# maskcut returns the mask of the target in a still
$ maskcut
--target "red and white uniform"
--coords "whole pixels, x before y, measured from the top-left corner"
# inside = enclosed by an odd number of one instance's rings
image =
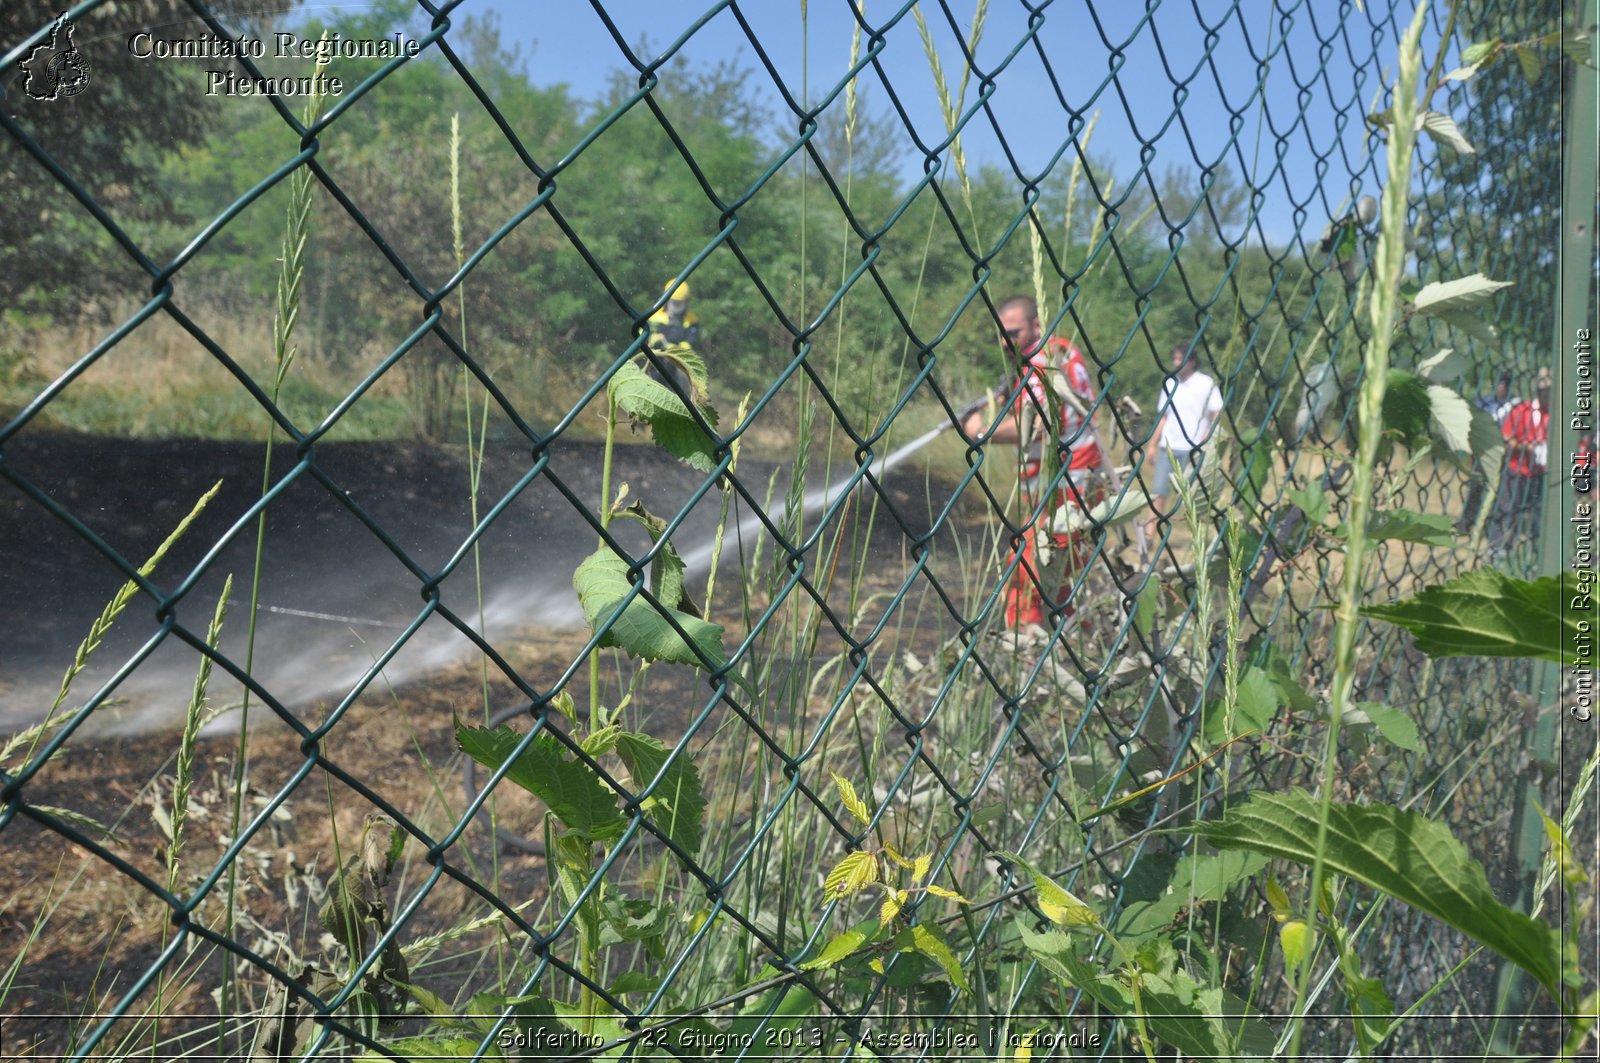
[[[1549,412],[1535,399],[1517,404],[1506,414],[1501,426],[1504,439],[1509,445],[1508,468],[1513,474],[1529,477],[1542,475],[1546,469],[1549,428]]]
[[[1052,371],[1063,373],[1067,386],[1082,402],[1085,409],[1091,409],[1097,397],[1084,356],[1076,346],[1058,338],[1050,338],[1029,356],[1027,368],[1018,382],[1024,387],[1020,389],[1013,409],[1020,414],[1024,406],[1037,418],[1050,408],[1045,394]],[[1080,433],[1084,426],[1084,417],[1068,403],[1057,398],[1061,422],[1059,439],[1070,448],[1068,468],[1074,471],[1100,469],[1102,462],[1100,448],[1090,435]],[[1025,478],[1032,479],[1038,475],[1042,464],[1037,457],[1029,457],[1022,471]]]
[[[1025,405],[1035,419],[1045,416],[1050,407],[1045,394],[1053,372],[1063,372],[1069,390],[1081,400],[1085,410],[1092,410],[1097,397],[1083,353],[1069,342],[1052,337],[1029,355],[1027,367],[1017,382],[1020,386],[1013,412],[1020,414]],[[1069,503],[1088,507],[1100,501],[1099,486],[1089,484],[1089,474],[1102,466],[1101,450],[1085,426],[1085,416],[1056,396],[1061,422],[1058,440],[1069,448],[1067,463],[1070,479],[1064,477],[1052,505],[1044,507],[1042,519],[1048,521],[1055,507]],[[1022,530],[1021,540],[1013,556],[1021,559],[1004,593],[1004,615],[1007,627],[1014,629],[1026,623],[1047,624],[1039,573],[1037,525],[1030,524]],[[1093,545],[1085,534],[1052,533],[1049,538],[1054,549],[1068,552],[1068,560],[1060,588],[1045,591],[1059,604],[1067,604],[1074,576],[1091,560]],[[1030,509],[1038,503],[1037,492],[1030,489],[1043,466],[1039,456],[1028,456],[1023,463],[1024,494]]]

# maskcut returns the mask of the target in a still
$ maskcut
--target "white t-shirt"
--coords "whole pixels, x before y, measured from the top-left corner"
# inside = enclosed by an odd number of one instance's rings
[[[1223,408],[1222,397],[1214,381],[1206,374],[1197,370],[1187,380],[1167,379],[1165,383],[1165,398],[1166,413],[1161,442],[1162,448],[1182,453],[1191,450],[1205,442],[1209,435],[1216,416]]]

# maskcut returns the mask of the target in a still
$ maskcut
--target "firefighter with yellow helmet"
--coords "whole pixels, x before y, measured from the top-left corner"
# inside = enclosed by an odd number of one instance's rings
[[[670,294],[667,303],[650,316],[650,345],[658,349],[662,346],[683,343],[694,347],[699,341],[698,317],[688,306],[690,291],[687,282],[675,285],[669,280],[662,291]]]

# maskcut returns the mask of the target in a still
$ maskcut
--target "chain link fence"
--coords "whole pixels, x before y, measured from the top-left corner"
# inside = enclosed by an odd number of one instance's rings
[[[628,21],[598,0],[560,15],[591,26],[592,63],[621,71],[600,102],[541,125],[465,3],[382,9],[343,36],[415,40],[415,52],[289,66],[243,53],[207,62],[238,80],[341,76],[337,95],[228,97],[237,137],[192,150],[235,157],[210,185],[180,175],[216,159],[172,151],[149,179],[186,188],[183,209],[150,217],[81,124],[131,114],[164,40],[274,38],[237,8],[90,4],[3,24],[6,166],[30,213],[9,265],[41,245],[40,285],[16,281],[6,343],[62,342],[68,363],[10,352],[0,455],[7,509],[8,667],[70,669],[54,710],[19,678],[7,690],[0,839],[20,858],[9,873],[5,1045],[84,1057],[510,1056],[645,1056],[991,1058],[1037,1027],[1072,1034],[1075,1058],[1135,1055],[1123,1020],[1026,959],[1014,927],[1038,919],[1040,897],[999,853],[1018,853],[1093,906],[1118,934],[1209,956],[1214,979],[1271,1017],[1294,1009],[1257,875],[1218,904],[1177,904],[1164,888],[1197,844],[1180,829],[1243,792],[1318,784],[1372,241],[1369,199],[1383,192],[1383,111],[1409,6],[1383,2],[1091,5],[833,5],[826,79],[795,57],[825,13],[673,6],[637,47]],[[1411,284],[1482,274],[1507,282],[1476,331],[1408,320],[1394,358],[1405,371],[1452,347],[1467,400],[1490,394],[1503,371],[1526,398],[1555,327],[1562,62],[1531,47],[1436,96],[1473,152],[1424,138],[1410,212]],[[1424,658],[1398,629],[1376,623],[1362,631],[1360,699],[1402,709],[1415,735],[1356,725],[1339,753],[1339,798],[1388,801],[1447,821],[1508,902],[1531,888],[1514,821],[1530,785],[1556,808],[1562,780],[1530,736],[1540,694],[1527,664]],[[1499,961],[1429,917],[1349,888],[1339,901],[1366,965],[1409,1018],[1384,1044],[1395,1056],[1548,1050],[1557,1021],[1502,1010]],[[1516,573],[1537,572],[1541,500],[1509,496],[1498,474],[1413,445],[1392,447],[1380,471],[1383,506],[1433,517],[1430,534],[1378,542],[1370,598],[1405,597],[1492,558]],[[90,439],[86,395],[115,372],[175,374],[165,343],[197,377],[187,424]],[[1530,41],[1563,26],[1558,3],[1433,5],[1423,43],[1436,75],[1474,41]],[[848,852],[875,843],[970,905],[911,890],[890,913],[824,883]],[[939,928],[963,985],[927,950],[817,964],[834,936],[877,916]],[[1355,1050],[1345,998],[1323,983],[1303,1058],[1343,1058]],[[1189,378],[1173,348],[1191,349],[1220,401],[1175,437],[1165,389]],[[176,471],[224,487],[156,569],[140,568],[194,500],[163,493]],[[220,396],[239,404],[273,446],[192,438]],[[368,419],[397,409],[430,444],[358,441]],[[1218,718],[1226,694],[1269,702],[1251,727]],[[134,588],[103,616],[48,604],[111,591]],[[195,96],[217,88],[194,69],[143,91]],[[1242,733],[1202,768],[1103,815],[1100,806],[1183,771]],[[96,279],[49,287],[63,254]],[[143,28],[154,57],[142,68],[120,56]],[[93,929],[100,905],[127,911],[116,930]],[[730,165],[723,137],[757,148]],[[1017,376],[1036,341],[1046,367]]]

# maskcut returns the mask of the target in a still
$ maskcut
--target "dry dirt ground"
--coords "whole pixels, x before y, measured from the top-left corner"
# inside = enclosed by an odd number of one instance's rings
[[[273,453],[253,675],[264,677],[249,709],[246,823],[282,792],[291,796],[259,825],[235,862],[239,902],[233,938],[291,971],[301,962],[324,963],[316,901],[380,797],[432,838],[443,838],[462,811],[463,791],[451,715],[475,719],[565,681],[582,698],[588,687],[570,573],[596,540],[577,508],[598,498],[599,447],[559,443],[542,466],[511,447],[491,447],[482,472],[478,516],[505,505],[478,541],[479,555],[462,550],[474,524],[460,455],[417,444],[322,444],[305,460],[283,446]],[[154,575],[165,606],[139,594],[75,680],[61,710],[70,713],[113,682],[105,701],[70,734],[62,753],[26,780],[0,820],[0,971],[22,958],[4,1001],[1,1055],[58,1053],[131,990],[173,940],[174,911],[156,892],[168,882],[166,833],[181,727],[200,655],[179,637],[203,638],[226,573],[234,576],[221,649],[242,668],[264,449],[245,444],[25,434],[5,448],[0,512],[0,736],[43,717],[78,644],[125,576],[41,500],[75,516],[110,549],[134,564],[145,560],[203,492],[220,479],[223,488]],[[195,921],[220,927],[242,690],[217,668],[208,701],[221,714],[199,741],[176,895],[209,886]],[[807,570],[820,587],[861,558],[863,592],[894,589],[908,568],[910,538],[923,535],[951,489],[907,464],[883,479],[877,520],[849,539],[837,565],[813,548]],[[163,1038],[215,1024],[220,957],[211,943],[190,938],[171,959],[177,983],[162,989]],[[442,859],[516,904],[544,894],[543,860],[497,846],[488,831],[473,824]],[[408,931],[411,940],[487,910],[474,893],[448,876],[420,895],[431,866],[421,842],[409,843],[392,897],[425,896]],[[651,447],[630,446],[620,451],[616,478],[659,513],[674,513],[703,484],[703,477]],[[652,724],[667,737],[710,697],[705,680],[683,666],[656,666],[634,700],[657,708]],[[765,584],[724,560],[716,616],[735,632],[766,603]],[[480,570],[488,638],[501,658],[486,665],[438,614],[476,619]],[[690,510],[676,539],[688,552],[714,525],[721,496],[714,487]],[[781,500],[788,470],[751,460],[741,467],[743,482],[761,500],[775,471]],[[46,807],[83,816],[78,844],[28,813]],[[257,1007],[264,979],[246,964],[234,1014]],[[422,618],[419,635],[400,646],[386,672],[354,694],[378,659]],[[469,950],[432,976],[464,979],[481,957]],[[139,993],[132,1014],[156,1008],[155,985]],[[13,773],[28,761],[23,748],[0,764]],[[132,1028],[124,1022],[100,1049],[105,1052]],[[156,1053],[166,1057],[195,1042],[176,1040]],[[744,527],[745,551],[761,533]],[[508,819],[531,812],[507,803]]]

